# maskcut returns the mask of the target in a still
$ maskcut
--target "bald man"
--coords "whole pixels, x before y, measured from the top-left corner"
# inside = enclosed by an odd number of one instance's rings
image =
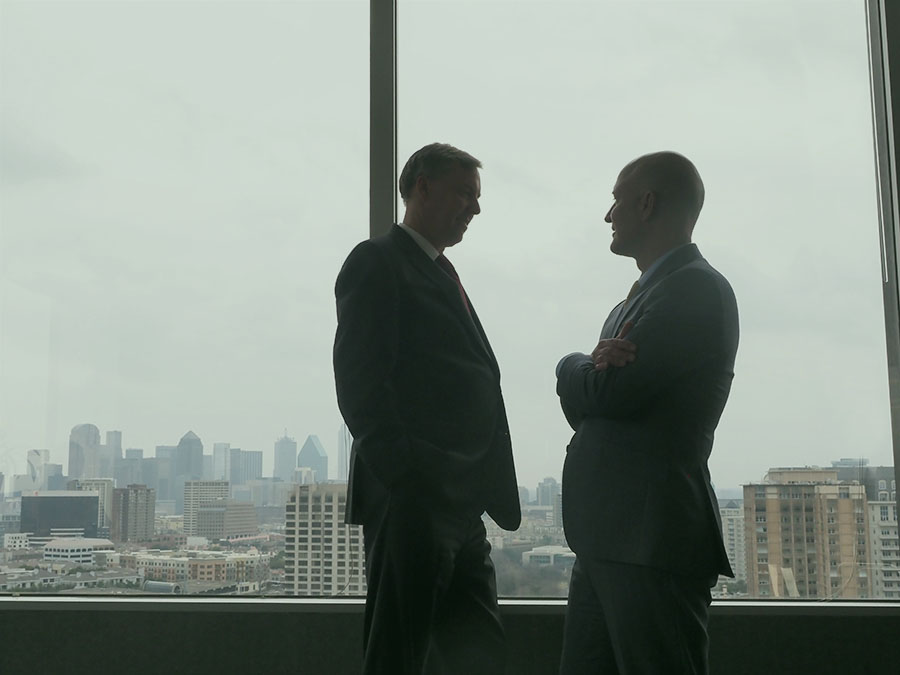
[[[736,301],[729,282],[702,257],[690,238],[704,202],[704,185],[693,163],[675,152],[660,152],[640,157],[623,168],[613,190],[614,202],[604,220],[612,226],[611,252],[634,259],[641,273],[624,300],[614,308],[604,323],[598,344],[590,354],[572,353],[557,365],[557,392],[565,415],[575,433],[569,445],[563,473],[563,519],[567,540],[577,557],[571,576],[561,666],[562,675],[708,674],[707,620],[711,589],[719,574],[733,576],[723,545],[720,516],[707,465],[714,433],[730,391],[739,332]]]

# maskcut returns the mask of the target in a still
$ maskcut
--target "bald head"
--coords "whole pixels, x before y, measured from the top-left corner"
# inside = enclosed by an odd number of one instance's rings
[[[704,185],[693,163],[678,153],[666,151],[641,156],[629,163],[620,173],[613,189],[614,202],[604,220],[612,225],[612,241],[610,247],[614,253],[635,258],[640,269],[645,270],[661,255],[673,248],[691,242],[692,232],[704,202]]]
[[[703,206],[705,193],[703,182],[694,164],[684,156],[670,151],[662,151],[641,156],[628,164],[620,174],[620,180],[631,182],[640,190],[653,193],[654,197],[653,211],[655,216],[663,220],[692,229]]]

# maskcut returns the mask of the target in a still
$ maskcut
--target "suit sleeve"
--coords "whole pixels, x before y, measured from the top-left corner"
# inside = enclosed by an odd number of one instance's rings
[[[603,371],[596,371],[588,354],[573,354],[565,357],[558,367],[557,392],[568,418],[574,413],[582,416],[625,417],[639,412],[675,382],[722,358],[729,346],[724,293],[730,293],[730,289],[713,275],[701,270],[692,270],[676,274],[659,284],[648,297],[643,311],[628,336],[638,347],[636,360],[623,367],[611,367]]]
[[[338,405],[352,435],[357,441],[356,450],[360,458],[386,487],[392,486],[411,469],[410,442],[398,413],[396,397],[390,384],[390,378],[397,360],[398,348],[399,281],[382,252],[370,242],[363,242],[351,252],[338,276],[335,289],[338,321],[333,357]]]

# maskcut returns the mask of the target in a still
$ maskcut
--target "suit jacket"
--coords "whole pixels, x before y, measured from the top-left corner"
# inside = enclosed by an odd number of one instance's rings
[[[508,424],[501,390],[499,368],[471,301],[467,312],[457,285],[403,229],[395,225],[388,234],[361,243],[350,253],[336,281],[338,325],[334,348],[334,368],[339,408],[354,439],[350,459],[347,522],[362,523],[383,500],[388,491],[401,487],[417,491],[422,503],[477,517],[486,510],[500,527],[517,529],[521,516]]]
[[[673,253],[645,283],[635,298],[614,308],[603,327],[601,338],[614,338],[627,320],[635,323],[627,338],[637,345],[636,360],[623,367],[596,372],[588,355],[571,354],[558,365],[557,391],[567,418],[576,433],[567,448],[562,487],[563,521],[568,542],[577,555],[660,568],[687,575],[733,575],[723,546],[720,516],[707,465],[714,434],[730,390],[739,332],[736,300],[728,281],[707,263],[693,243]]]

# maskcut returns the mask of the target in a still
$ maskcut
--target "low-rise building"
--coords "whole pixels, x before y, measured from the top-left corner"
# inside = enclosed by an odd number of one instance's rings
[[[95,552],[101,552],[114,551],[114,544],[109,539],[89,538],[75,538],[71,539],[54,539],[43,546],[43,561],[60,561],[69,562],[80,565],[96,565]]]

